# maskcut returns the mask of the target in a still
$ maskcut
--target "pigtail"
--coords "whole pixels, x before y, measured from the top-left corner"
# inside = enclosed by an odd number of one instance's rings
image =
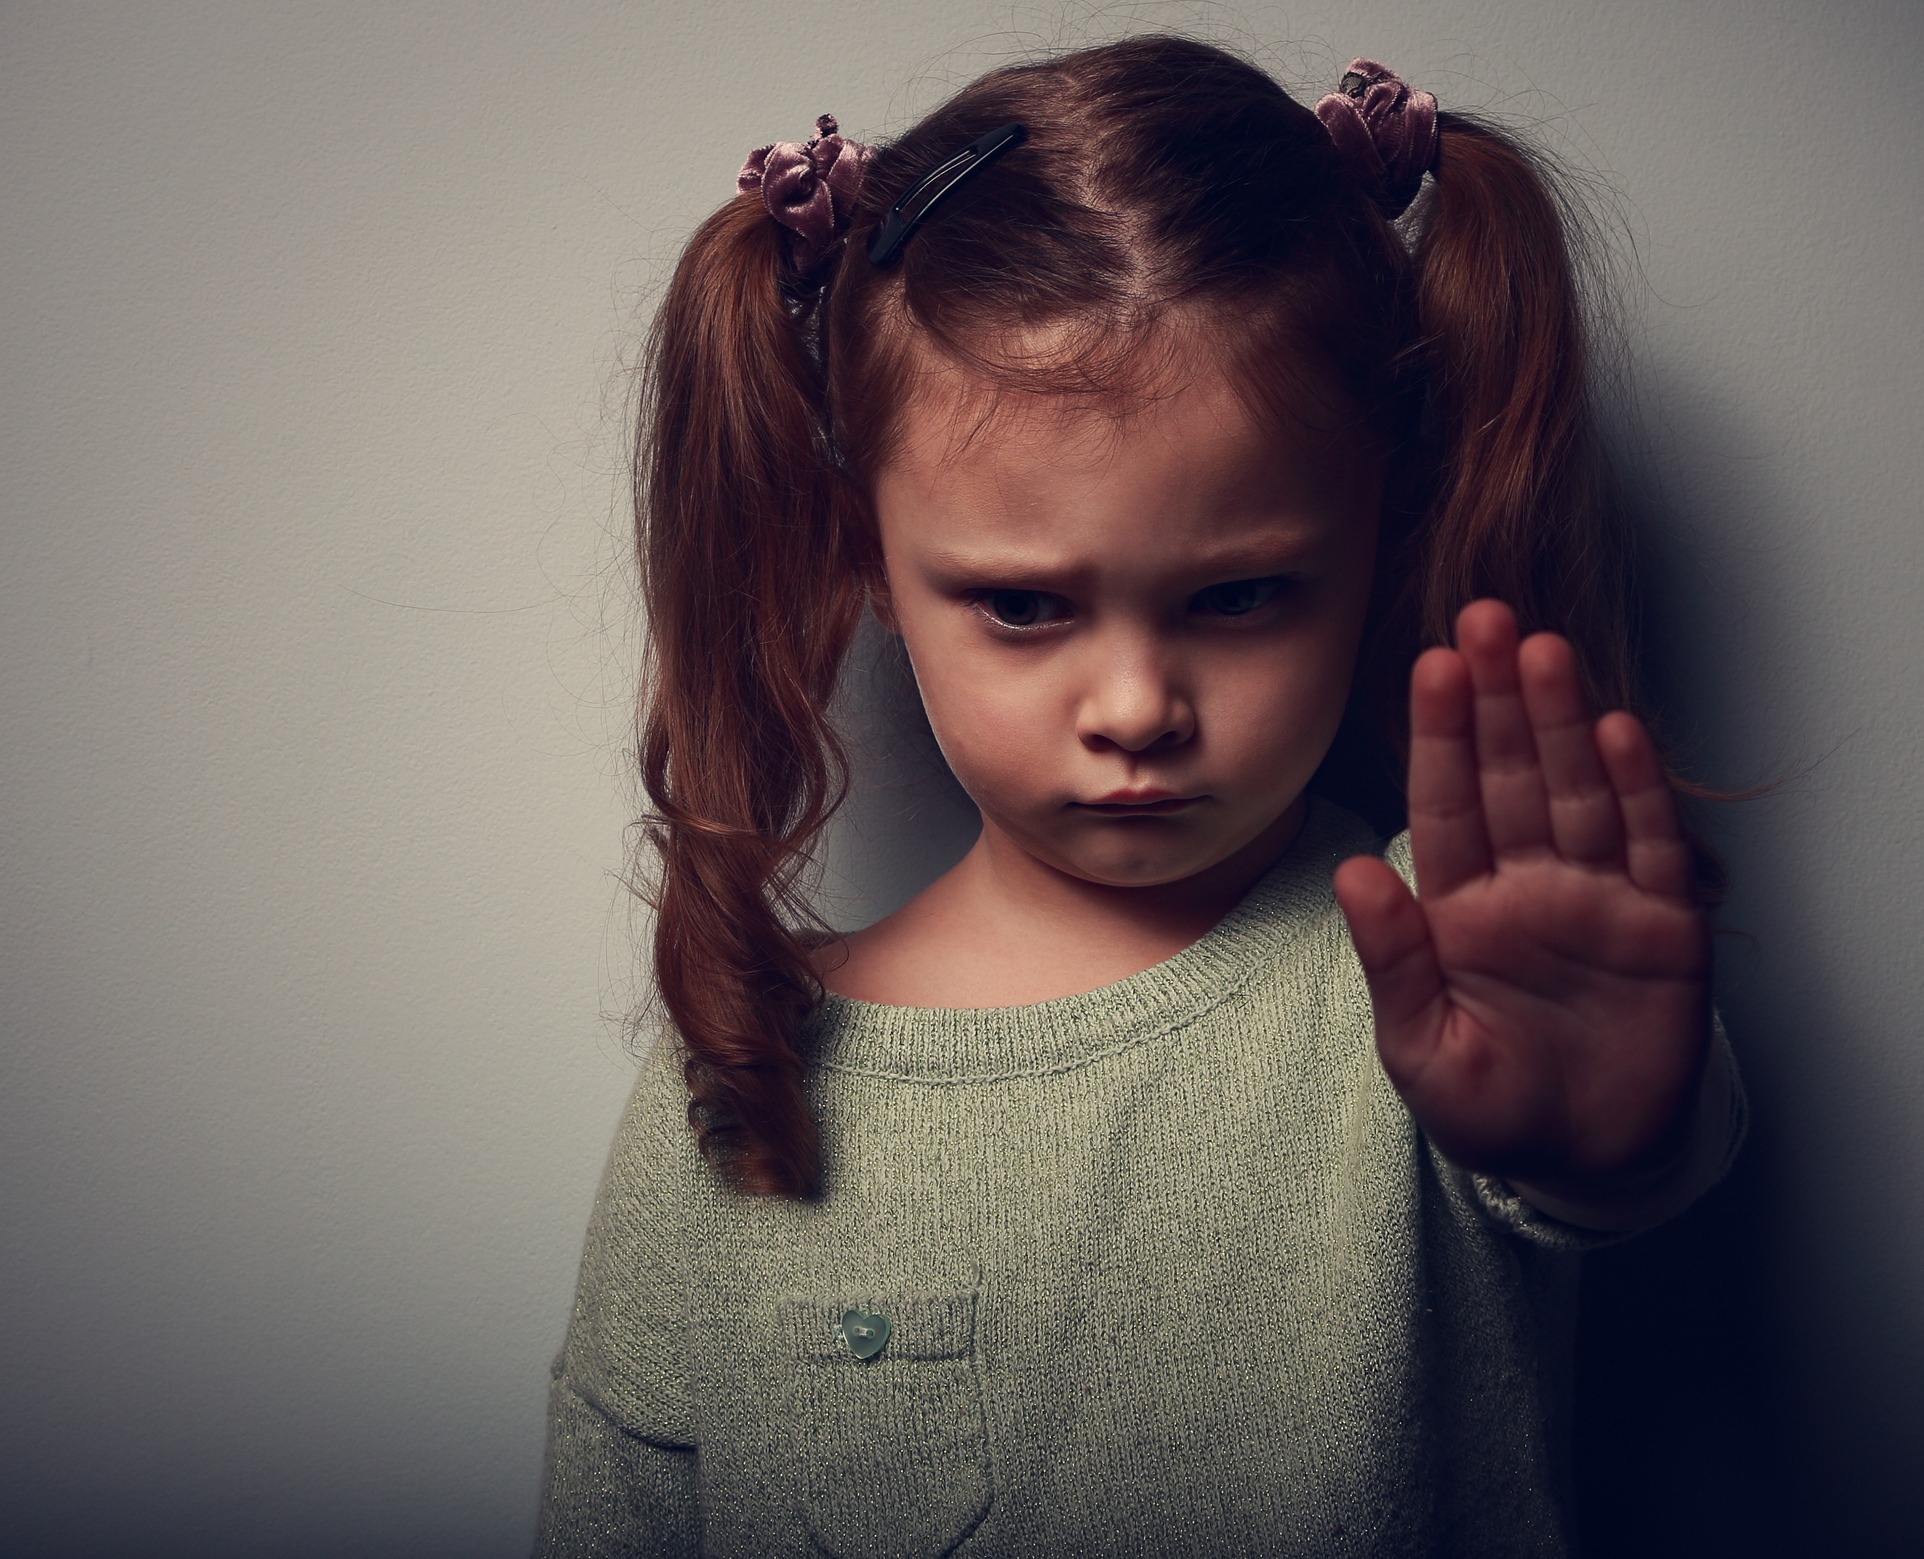
[[[659,856],[654,962],[661,999],[682,1041],[690,1120],[704,1156],[743,1192],[807,1196],[819,1183],[819,1141],[805,1095],[798,1032],[821,992],[796,924],[809,916],[799,888],[811,844],[843,796],[847,762],[825,713],[861,611],[861,596],[846,554],[845,497],[825,443],[821,373],[811,342],[821,293],[791,270],[783,236],[757,194],[743,194],[704,223],[685,249],[650,337],[635,459],[637,540],[649,634],[649,667],[638,753],[642,780],[654,809],[648,835]]]
[[[1637,707],[1633,661],[1627,544],[1603,499],[1603,469],[1589,395],[1590,357],[1576,221],[1543,160],[1497,130],[1465,115],[1439,113],[1435,189],[1415,246],[1417,319],[1427,370],[1434,482],[1407,582],[1406,614],[1424,644],[1448,643],[1460,607],[1483,595],[1510,603],[1524,632],[1548,629],[1571,639],[1596,708]]]
[[[1413,564],[1404,574],[1403,616],[1422,645],[1448,643],[1457,611],[1477,596],[1495,596],[1516,610],[1521,631],[1553,630],[1570,640],[1593,709],[1626,709],[1655,728],[1638,683],[1631,542],[1612,495],[1589,392],[1594,374],[1581,206],[1566,198],[1545,159],[1490,126],[1460,114],[1440,113],[1433,208],[1424,216],[1415,248],[1418,325],[1427,366],[1432,482],[1425,520],[1411,537]],[[1721,902],[1726,884],[1723,863],[1686,817],[1699,898],[1708,906]],[[1739,798],[1687,779],[1672,768],[1671,784],[1684,797],[1713,800]]]

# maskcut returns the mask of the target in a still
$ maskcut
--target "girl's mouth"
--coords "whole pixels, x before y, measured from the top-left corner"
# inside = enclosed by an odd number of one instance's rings
[[[1202,800],[1203,796],[1176,796],[1154,792],[1131,797],[1120,794],[1100,801],[1074,804],[1081,808],[1105,815],[1160,815],[1179,811]]]

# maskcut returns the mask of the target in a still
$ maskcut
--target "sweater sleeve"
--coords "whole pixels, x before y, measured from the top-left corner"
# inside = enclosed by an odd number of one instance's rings
[[[618,1131],[591,1219],[567,1339],[553,1372],[541,1506],[535,1552],[539,1559],[605,1559],[696,1554],[700,1551],[699,1453],[686,1376],[687,1267],[675,1210],[686,1158],[696,1152],[685,1122],[685,1096],[669,1042],[662,1042],[645,1062]]]

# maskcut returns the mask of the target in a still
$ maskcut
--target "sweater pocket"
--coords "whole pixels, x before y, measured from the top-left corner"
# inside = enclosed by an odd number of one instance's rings
[[[819,1551],[843,1559],[915,1559],[949,1554],[982,1522],[994,1494],[984,1403],[974,1346],[975,1292],[914,1295],[868,1293],[783,1301],[781,1320],[789,1377],[789,1420],[795,1435],[792,1477],[799,1515]]]

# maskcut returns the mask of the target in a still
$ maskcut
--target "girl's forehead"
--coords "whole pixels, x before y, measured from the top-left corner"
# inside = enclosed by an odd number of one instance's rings
[[[967,553],[988,545],[1060,557],[1109,554],[1177,560],[1239,534],[1319,532],[1352,524],[1375,485],[1342,442],[1303,428],[1279,429],[1256,416],[1225,372],[1170,378],[1118,405],[1083,396],[1011,391],[1004,387],[958,384],[952,398],[930,395],[904,405],[898,455],[879,472],[874,499],[886,540]]]
[[[1062,330],[1034,331],[996,342],[981,366],[923,349],[912,353],[901,402],[892,417],[885,464],[947,470],[1020,459],[1025,453],[1055,462],[1104,461],[1121,446],[1147,441],[1218,446],[1284,443],[1328,447],[1357,422],[1322,374],[1299,364],[1277,364],[1262,394],[1252,394],[1250,365],[1238,358],[1219,330],[1167,329],[1131,333],[1124,348],[1110,342],[1105,360],[1090,361],[1086,338]]]

